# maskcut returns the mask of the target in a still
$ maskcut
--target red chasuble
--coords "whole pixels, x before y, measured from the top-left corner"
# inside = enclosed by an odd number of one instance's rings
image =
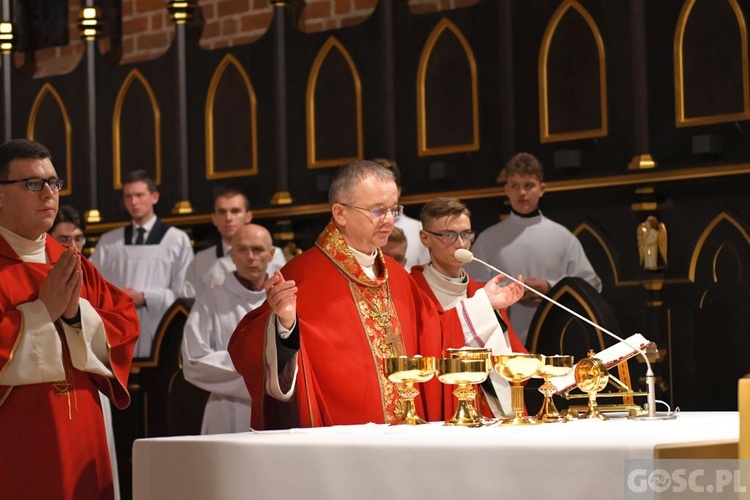
[[[297,384],[292,406],[296,411],[293,420],[279,425],[278,415],[271,417],[270,406],[278,407],[265,397],[266,364],[264,357],[265,327],[272,313],[266,303],[247,315],[235,330],[228,348],[235,367],[245,380],[253,400],[251,426],[255,429],[296,426],[304,427],[349,424],[393,422],[401,412],[395,385],[386,379],[382,360],[388,356],[440,355],[441,321],[432,300],[420,290],[403,267],[379,251],[376,261],[377,277],[373,280],[365,275],[332,221],[317,239],[315,247],[292,259],[282,270],[285,279],[297,281],[297,318],[300,337]],[[421,390],[421,396],[416,400],[418,412],[427,419],[438,420],[442,418],[441,389]]]
[[[443,350],[450,348],[459,348],[465,345],[465,338],[459,320],[454,321],[443,321]],[[456,315],[456,309],[444,310],[423,274],[424,264],[411,267],[411,276],[417,284],[433,301],[440,314],[447,315]],[[512,353],[527,353],[528,351],[512,329],[506,309],[501,309],[499,312],[508,329],[508,336]],[[451,397],[453,386],[445,386],[446,393],[444,397],[445,406],[444,411],[445,415],[450,417],[456,409],[456,399]],[[483,415],[490,417],[494,417],[482,391],[477,388],[478,407]],[[466,297],[471,298],[479,290],[483,288],[484,284],[469,277]]]
[[[103,321],[110,350],[111,369],[115,375],[114,379],[80,371],[72,366],[62,327],[58,325],[57,330],[63,346],[61,354],[67,376],[65,381],[14,386],[0,386],[0,497],[9,499],[28,498],[49,500],[64,499],[113,499],[113,481],[98,390],[107,395],[119,409],[128,406],[127,378],[139,329],[134,304],[128,296],[104,280],[88,260],[82,259],[83,281],[81,296],[90,302]],[[37,300],[40,285],[53,265],[23,262],[4,239],[0,237],[0,373],[11,363],[24,315],[15,306]],[[46,242],[46,250],[52,264],[58,261],[65,248],[48,236]]]

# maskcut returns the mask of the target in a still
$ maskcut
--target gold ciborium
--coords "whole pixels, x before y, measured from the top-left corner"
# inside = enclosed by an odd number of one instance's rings
[[[413,384],[429,381],[435,374],[435,357],[412,357],[401,356],[384,359],[385,373],[389,380],[397,384],[397,390],[401,399],[401,416],[391,425],[398,425],[402,424],[413,425],[426,424],[427,422],[417,415],[414,400],[420,393]]]
[[[453,393],[458,400],[458,405],[453,417],[446,421],[444,425],[453,426],[479,427],[484,425],[481,418],[477,413],[472,404],[476,396],[476,391],[473,385],[480,383],[487,379],[490,369],[490,365],[487,359],[472,359],[448,358],[437,360],[437,375],[440,382],[457,386]]]
[[[552,356],[545,356],[536,373],[534,376],[543,378],[544,382],[538,391],[543,394],[544,398],[542,406],[535,418],[542,423],[561,422],[565,421],[557,409],[552,398],[557,389],[550,381],[551,378],[569,374],[573,369],[574,360],[573,356],[565,355],[556,355]]]
[[[584,358],[576,364],[574,372],[575,381],[579,389],[588,394],[588,410],[579,418],[584,419],[595,419],[608,420],[607,416],[599,412],[596,398],[596,394],[601,391],[607,386],[609,379],[609,373],[605,365],[600,359],[593,357],[594,353],[590,351],[590,357]]]
[[[511,353],[513,354],[500,355],[491,357],[496,372],[502,377],[510,382],[511,386],[511,391],[512,409],[515,417],[508,419],[501,420],[501,425],[518,425],[535,424],[539,422],[532,417],[526,417],[523,415],[525,407],[524,398],[524,389],[522,384],[537,372],[544,359],[544,355],[536,354]]]

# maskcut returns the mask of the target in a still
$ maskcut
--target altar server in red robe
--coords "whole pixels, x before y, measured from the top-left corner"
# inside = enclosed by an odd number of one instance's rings
[[[133,302],[129,297],[105,281],[91,264],[73,247],[67,249],[46,234],[55,219],[63,181],[57,177],[48,150],[39,143],[18,139],[0,145],[0,448],[0,497],[16,499],[111,499],[114,495],[110,461],[98,391],[104,392],[120,409],[128,405],[127,379],[134,345],[138,335],[138,323]]]
[[[248,314],[234,332],[228,349],[235,367],[245,380],[253,400],[251,426],[257,428],[391,422],[398,418],[400,410],[396,388],[385,376],[382,359],[393,356],[440,355],[443,348],[455,341],[444,338],[443,331],[462,331],[473,321],[481,330],[487,322],[480,317],[494,316],[494,309],[514,303],[522,294],[522,288],[516,284],[502,288],[496,279],[487,284],[481,300],[468,299],[450,314],[440,315],[431,298],[420,289],[404,268],[380,252],[403,208],[398,204],[398,191],[391,172],[374,162],[356,162],[340,168],[328,193],[333,218],[311,249],[296,257],[266,282],[267,300],[262,307]],[[443,419],[443,391],[437,385],[424,388],[424,408],[421,399],[417,401],[418,412],[432,421]],[[280,401],[288,401],[290,408],[283,408],[265,395]],[[282,421],[280,415],[291,409],[292,420]],[[462,333],[458,346],[464,345]]]
[[[422,209],[420,217],[423,228],[420,232],[421,243],[428,249],[430,256],[430,263],[411,267],[412,278],[431,298],[441,313],[452,309],[484,288],[484,284],[470,278],[463,269],[463,263],[454,257],[455,251],[460,248],[469,249],[475,237],[475,233],[471,230],[471,213],[461,201],[455,198],[438,197],[426,204]],[[469,346],[492,349],[493,355],[506,354],[512,352],[527,352],[510,325],[506,309],[498,309],[492,319],[494,328],[486,330],[484,338],[473,331],[464,339]],[[480,397],[480,408],[486,417],[503,417],[512,415],[511,397],[509,383],[492,371],[488,382],[482,383],[483,393]],[[450,404],[453,400],[445,399]]]

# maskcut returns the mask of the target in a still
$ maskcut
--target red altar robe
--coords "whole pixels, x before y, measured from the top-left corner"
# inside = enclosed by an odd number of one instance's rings
[[[455,314],[455,309],[444,310],[423,274],[424,265],[416,265],[411,268],[411,276],[420,288],[431,298],[440,314]],[[455,322],[449,322],[444,325],[443,339],[444,337],[443,349],[452,348],[459,348],[465,345],[465,338],[459,322],[457,330]],[[507,311],[503,308],[499,312],[507,328],[511,351],[515,353],[527,353],[525,346],[516,335],[510,323]],[[477,388],[478,409],[485,417],[494,417],[482,391]],[[444,413],[448,416],[452,415],[456,407],[456,400],[447,392],[444,396]],[[484,287],[483,283],[468,277],[467,298],[473,297],[476,292]],[[452,394],[453,387],[445,385],[444,389]]]
[[[332,222],[316,241],[316,246],[291,260],[282,270],[285,279],[297,281],[297,319],[300,337],[295,395],[291,407],[296,407],[296,418],[282,425],[299,427],[392,422],[396,417],[398,396],[395,385],[385,378],[382,358],[394,355],[441,356],[441,322],[459,322],[456,315],[441,318],[432,301],[416,284],[402,266],[378,250],[376,265],[379,273],[374,281],[366,276]],[[252,398],[251,428],[260,429],[278,426],[278,415],[271,417],[271,407],[277,412],[279,405],[266,396],[265,387],[267,377],[264,350],[266,324],[271,317],[271,309],[265,304],[249,313],[237,327],[227,348],[237,371],[243,376]],[[418,413],[429,420],[442,420],[442,391],[438,385],[428,389],[420,387],[421,393],[416,402]],[[387,310],[387,324],[383,329],[377,325]]]
[[[127,379],[139,328],[133,301],[125,294],[105,281],[88,259],[82,259],[83,281],[81,296],[90,302],[103,321],[110,351],[110,366],[115,379],[81,371],[73,367],[61,325],[56,325],[62,344],[62,356],[70,388],[68,396],[55,394],[52,383],[43,383],[0,387],[0,496],[11,499],[24,498],[51,500],[113,499],[113,480],[98,390],[107,395],[119,409],[128,406]],[[4,239],[0,238],[0,374],[11,361],[24,317],[15,306],[37,300],[39,287],[54,263],[58,261],[65,248],[47,235],[46,250],[51,264],[24,263]]]

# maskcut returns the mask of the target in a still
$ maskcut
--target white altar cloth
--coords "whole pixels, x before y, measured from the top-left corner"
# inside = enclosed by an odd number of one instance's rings
[[[625,491],[624,473],[626,459],[652,459],[657,445],[738,441],[739,421],[737,412],[690,413],[684,412],[676,420],[656,421],[635,421],[619,418],[603,421],[589,420],[519,427],[458,428],[435,423],[421,426],[362,425],[204,436],[188,436],[136,440],[133,450],[133,476],[134,500],[218,500],[251,499],[350,500],[491,498],[498,499],[553,498],[557,500],[591,498],[622,499]]]

